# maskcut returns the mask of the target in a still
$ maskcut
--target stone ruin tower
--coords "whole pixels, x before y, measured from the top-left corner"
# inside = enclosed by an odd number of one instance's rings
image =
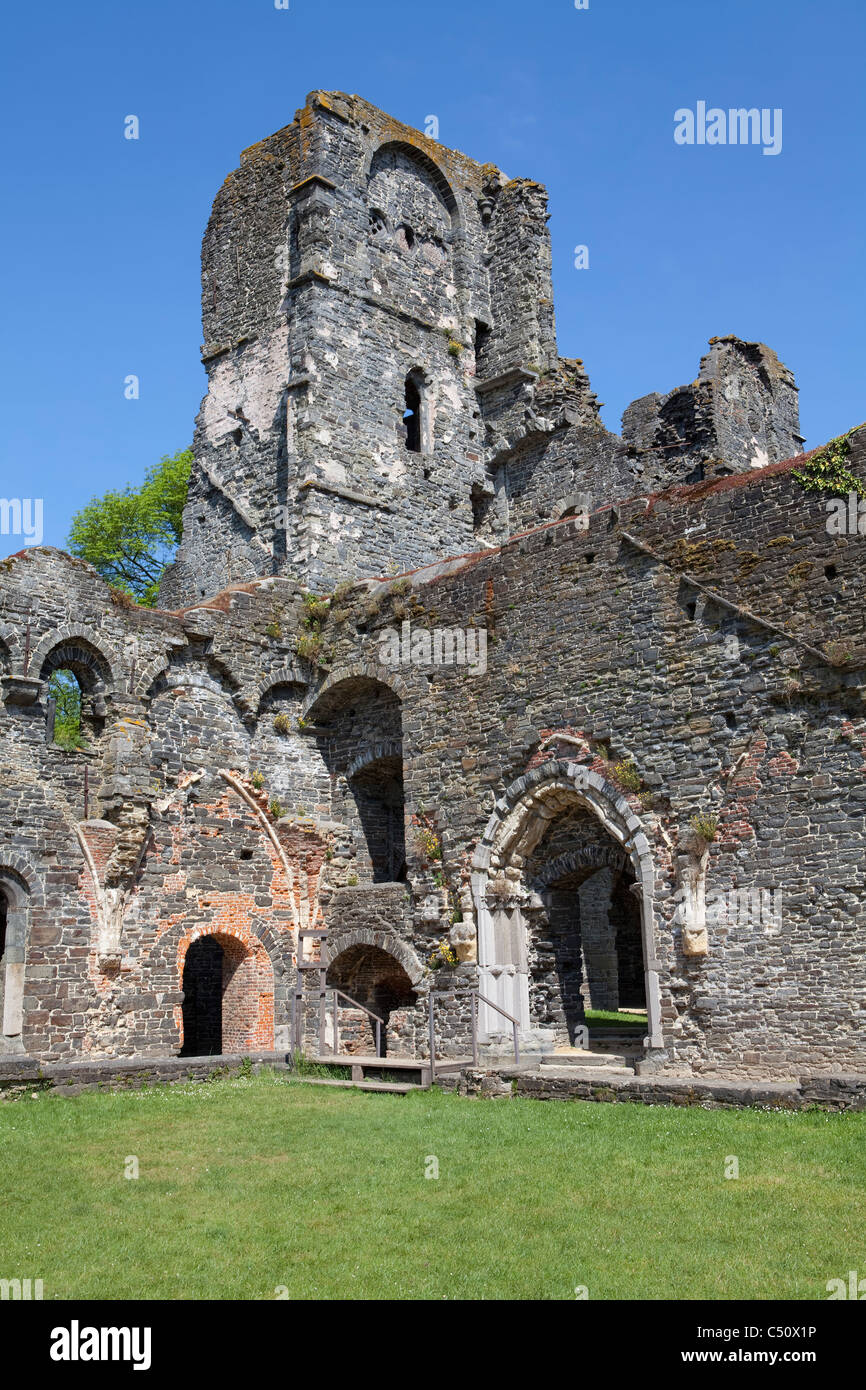
[[[247,150],[217,196],[203,244],[202,299],[208,389],[196,427],[194,468],[180,552],[160,591],[165,608],[191,603],[253,577],[285,574],[320,592],[348,579],[405,570],[506,540],[511,533],[576,509],[704,475],[774,462],[799,451],[796,386],[769,349],[732,338],[714,339],[697,381],[665,396],[647,396],[627,410],[623,440],[605,430],[582,363],[557,356],[546,191],[530,179],[509,179],[493,164],[479,164],[391,118],[356,96],[313,91],[292,124]]]
[[[851,485],[866,477],[866,429],[858,427],[804,459],[793,376],[769,348],[728,335],[712,339],[694,382],[632,403],[618,435],[604,427],[582,363],[557,354],[545,190],[442,147],[353,96],[315,92],[290,126],[249,149],[218,195],[203,246],[203,314],[208,390],[199,415],[183,542],[155,610],[131,604],[85,563],[47,547],[25,548],[0,564],[0,802],[0,1091],[57,1065],[107,1077],[145,1057],[209,1072],[211,1055],[336,1049],[460,1068],[469,1056],[509,1059],[515,1026],[524,1059],[571,1049],[595,1010],[640,1013],[621,1085],[645,1074],[782,1078],[788,1098],[864,1097],[864,768],[866,764],[866,573],[862,529],[828,530],[826,496],[803,485],[803,471],[834,458]],[[52,676],[74,676],[82,695],[81,742],[58,741]],[[462,656],[483,632],[485,659],[473,668]],[[411,660],[388,638],[412,628]]]

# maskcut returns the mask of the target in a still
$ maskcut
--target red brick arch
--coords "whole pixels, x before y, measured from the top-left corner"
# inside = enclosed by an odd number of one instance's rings
[[[177,964],[179,988],[183,990],[184,968],[188,951],[192,943],[204,937],[213,937],[223,949],[222,1006],[222,1052],[227,1053],[250,1051],[270,1051],[274,1049],[274,974],[270,958],[260,938],[246,926],[216,924],[212,926],[191,928],[182,935],[178,944]],[[183,1010],[179,1004],[174,1011],[183,1045]]]

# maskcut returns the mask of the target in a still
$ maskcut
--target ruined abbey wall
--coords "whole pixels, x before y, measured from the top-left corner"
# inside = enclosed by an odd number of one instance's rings
[[[508,1050],[512,1014],[530,1054],[571,1044],[587,1008],[647,1007],[646,1069],[769,1078],[864,1070],[866,753],[863,535],[828,527],[827,496],[803,490],[794,378],[763,345],[715,338],[693,385],[634,402],[617,437],[603,427],[583,363],[556,355],[544,189],[442,148],[353,97],[314,92],[292,125],[249,150],[218,196],[203,248],[203,305],[209,389],[199,417],[183,543],[155,611],[134,606],[86,565],[45,547],[17,553],[0,566],[0,634],[4,775],[0,789],[0,895],[6,910],[0,974],[1,1051],[49,1061],[168,1055],[200,1046],[240,1052],[335,1045],[330,1001],[319,1033],[321,988],[340,989],[344,1048],[371,1049],[377,1014],[391,1054],[424,1055],[432,996],[440,1054],[467,1054],[474,987],[482,987],[481,1037],[491,1056]],[[71,670],[83,691],[83,747],[58,747],[49,679]],[[866,478],[866,436],[850,434],[850,477]]]
[[[431,986],[441,994],[443,1038],[466,1039],[465,1006],[449,991],[475,978],[475,964],[430,974],[425,963],[473,884],[478,847],[504,793],[591,771],[632,819],[618,853],[644,837],[653,871],[652,952],[658,975],[663,1065],[770,1075],[862,1065],[865,900],[859,874],[864,840],[863,575],[858,536],[828,536],[825,499],[805,494],[786,466],[594,512],[588,529],[568,518],[446,567],[355,586],[324,622],[322,666],[298,659],[293,650],[305,621],[300,591],[289,581],[259,580],[178,615],[117,606],[90,568],[46,549],[13,557],[3,581],[6,869],[27,885],[29,914],[22,1039],[27,1052],[54,1058],[179,1050],[182,958],[199,932],[240,941],[248,963],[241,1028],[250,1048],[286,1043],[301,928],[326,927],[328,958],[360,942],[399,952],[420,1009]],[[709,897],[749,890],[782,895],[779,920],[708,922],[708,954],[689,957],[682,941],[682,867],[692,816],[706,811],[719,818],[705,881]],[[405,877],[376,883],[355,771],[382,758],[399,758],[405,791]],[[409,623],[411,630],[485,628],[488,668],[383,664],[383,633]],[[64,752],[47,741],[44,681],[56,659],[74,663],[98,710],[87,752]],[[485,888],[492,909],[531,913],[529,880],[507,859]],[[419,811],[441,839],[441,859],[428,859],[418,834]],[[424,1028],[418,1013],[397,1029],[409,1051]],[[622,788],[617,770],[626,761],[638,769],[640,790]],[[516,963],[481,960],[492,988],[492,967]],[[850,456],[863,476],[863,443]],[[762,602],[768,587],[786,601]]]

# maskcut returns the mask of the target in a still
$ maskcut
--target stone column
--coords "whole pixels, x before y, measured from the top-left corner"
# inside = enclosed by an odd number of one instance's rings
[[[615,932],[615,927],[609,919],[613,875],[609,868],[603,868],[584,882],[579,889],[581,951],[583,963],[583,983],[581,987],[586,1009],[617,1010],[619,1006],[619,984]]]

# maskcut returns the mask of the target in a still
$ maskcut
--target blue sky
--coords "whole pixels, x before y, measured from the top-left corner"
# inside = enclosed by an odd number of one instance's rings
[[[612,430],[630,399],[693,380],[710,335],[732,333],[769,343],[795,372],[801,389],[801,429],[811,447],[864,419],[863,168],[866,92],[858,74],[866,37],[864,0],[593,0],[581,11],[569,0],[294,0],[282,11],[270,0],[85,0],[77,5],[45,0],[5,9],[2,96],[6,200],[0,229],[6,323],[0,368],[5,403],[0,494],[45,499],[45,542],[63,545],[72,513],[95,493],[141,478],[149,464],[189,443],[205,379],[200,363],[199,251],[212,198],[244,147],[287,124],[313,88],[354,91],[411,125],[438,116],[441,142],[549,187],[559,351],[583,358]],[[704,100],[709,106],[783,109],[783,151],[766,157],[759,147],[675,145],[674,111]],[[140,140],[122,138],[127,114],[140,117]],[[589,246],[589,270],[574,269],[574,246]],[[140,399],[124,399],[124,378],[140,377]]]

